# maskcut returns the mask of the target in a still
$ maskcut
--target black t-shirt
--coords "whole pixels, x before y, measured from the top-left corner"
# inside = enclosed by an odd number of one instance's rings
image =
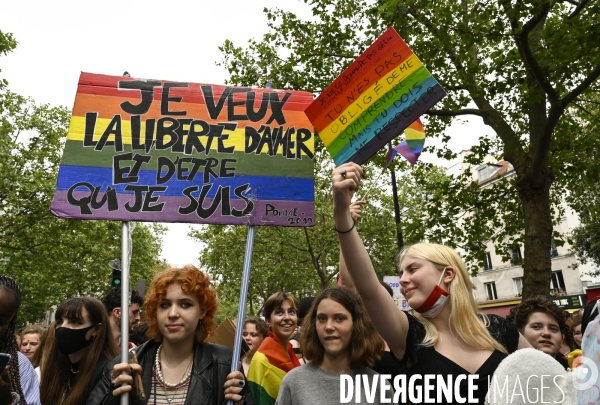
[[[383,351],[380,358],[375,363],[371,369],[378,373],[382,375],[391,375],[391,381],[393,381],[396,376],[401,373],[400,367],[397,360],[396,360],[391,352],[387,351]]]
[[[425,328],[415,317],[408,313],[409,328],[407,336],[405,357],[400,361],[402,371],[406,374],[406,385],[408,393],[409,382],[412,376],[421,375],[421,379],[414,378],[415,385],[424,390],[424,381],[425,375],[437,375],[437,380],[432,381],[433,389],[429,390],[429,398],[435,398],[435,404],[454,404],[458,394],[468,402],[469,396],[469,377],[470,373],[451,360],[436,351],[434,347],[426,347],[421,345],[425,337]],[[489,322],[488,330],[493,338],[506,348],[509,354],[517,350],[519,339],[519,333],[516,327],[498,315],[487,315]],[[488,380],[493,374],[499,364],[508,355],[496,349],[476,372],[477,378],[470,383],[477,386],[473,393],[477,403],[484,404],[488,388]],[[440,402],[437,401],[437,382],[441,378],[447,385],[451,378],[452,394],[449,401],[442,393]],[[460,386],[457,394],[454,387],[457,377],[464,375],[468,377],[459,382]],[[425,402],[425,394],[423,390],[421,401],[411,402],[407,393],[407,404]],[[413,389],[413,393],[418,393]]]

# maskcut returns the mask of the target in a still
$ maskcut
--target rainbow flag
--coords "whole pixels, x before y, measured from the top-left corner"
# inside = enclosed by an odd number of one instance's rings
[[[330,85],[319,96],[305,111],[337,166],[350,161],[360,164],[365,162],[446,95],[445,91],[393,28],[389,28]],[[412,153],[413,145],[409,144]]]
[[[253,357],[248,372],[247,380],[254,399],[257,405],[274,405],[282,380],[289,371],[296,367],[301,366],[290,345],[286,354],[281,345],[271,332],[269,337],[265,339]]]
[[[396,154],[399,153],[409,161],[413,165],[416,163],[422,151],[425,141],[425,132],[420,117],[404,131],[407,140],[392,148],[388,154],[387,161],[384,170],[388,167]]]
[[[310,92],[225,86],[81,73],[51,211],[57,217],[102,220],[202,223],[235,225],[314,226],[314,130],[303,110],[314,100]]]

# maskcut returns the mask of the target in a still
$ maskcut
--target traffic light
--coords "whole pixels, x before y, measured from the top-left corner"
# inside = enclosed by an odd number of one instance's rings
[[[121,270],[113,269],[112,274],[112,280],[111,285],[114,286],[120,286],[121,284]]]
[[[122,279],[121,276],[121,261],[118,259],[114,259],[109,262],[109,266],[112,270],[112,279],[111,284],[113,287],[122,285],[121,284]]]

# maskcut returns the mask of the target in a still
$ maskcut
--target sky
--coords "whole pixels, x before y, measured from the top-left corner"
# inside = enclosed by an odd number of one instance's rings
[[[8,80],[10,89],[19,94],[32,97],[36,102],[72,108],[80,72],[121,75],[126,71],[133,77],[139,78],[214,84],[223,84],[229,75],[225,69],[215,64],[223,58],[218,48],[228,39],[238,46],[243,46],[252,38],[259,40],[268,29],[264,8],[278,7],[295,13],[301,18],[311,18],[310,8],[300,0],[230,0],[209,2],[205,1],[105,0],[101,2],[74,1],[20,0],[3,2],[0,18],[0,31],[12,33],[18,42],[16,50],[0,58],[0,77]],[[163,238],[163,258],[172,265],[199,264],[197,259],[201,245],[187,236],[188,230],[198,225],[168,224],[168,234]],[[471,146],[482,133],[490,131],[476,118],[450,128],[451,140],[448,147],[458,152]],[[433,159],[423,155],[422,159]]]

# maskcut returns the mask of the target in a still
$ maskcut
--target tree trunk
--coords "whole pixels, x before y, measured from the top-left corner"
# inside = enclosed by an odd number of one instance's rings
[[[540,295],[549,296],[552,270],[550,252],[553,229],[552,225],[550,197],[550,187],[554,179],[553,172],[547,167],[542,169],[540,175],[535,178],[526,174],[517,180],[517,184],[523,209],[525,229],[524,256],[523,299],[531,298]]]

